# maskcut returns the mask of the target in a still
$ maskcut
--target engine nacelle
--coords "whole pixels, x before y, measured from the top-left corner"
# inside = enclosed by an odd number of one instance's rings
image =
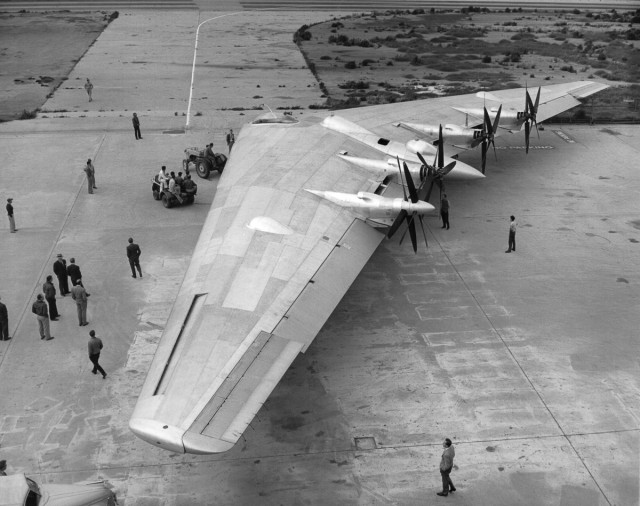
[[[435,154],[437,150],[435,146],[428,142],[424,140],[420,139],[414,139],[406,142],[406,149],[412,153],[429,154]]]

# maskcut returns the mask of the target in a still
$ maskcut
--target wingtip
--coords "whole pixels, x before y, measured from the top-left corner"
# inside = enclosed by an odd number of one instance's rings
[[[183,442],[184,430],[174,426],[171,426],[155,420],[143,418],[132,418],[129,422],[129,428],[136,436],[148,443],[168,451],[179,453],[185,453],[185,449]]]

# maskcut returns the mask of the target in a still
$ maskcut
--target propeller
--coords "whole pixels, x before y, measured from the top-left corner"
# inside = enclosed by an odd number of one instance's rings
[[[401,245],[408,230],[409,232],[414,252],[417,253],[417,234],[414,219],[417,213],[413,212],[410,217],[408,212],[405,209],[401,210],[396,219],[387,232],[387,237],[391,238],[406,219],[407,224],[407,228],[401,238],[400,243]],[[408,201],[410,197],[411,203],[416,203],[420,200],[419,196],[419,192],[415,187],[409,170],[406,163],[403,162],[404,174],[404,181],[403,178],[403,172],[401,168],[399,159],[397,156],[398,169],[399,169],[401,185],[403,188],[404,201]],[[423,234],[425,241],[425,245],[428,246],[422,215],[418,215]],[[405,188],[405,180],[406,186],[409,192],[409,198],[407,198],[407,192]],[[420,190],[423,190],[421,184]]]
[[[524,115],[525,123],[525,131],[526,153],[528,153],[529,147],[529,143],[531,128],[534,124],[539,138],[539,133],[536,118],[538,108],[539,104],[540,94],[540,88],[538,88],[535,104],[533,102],[527,88],[526,87],[526,92],[525,111]]]
[[[437,184],[440,190],[440,195],[442,195],[444,183],[443,182],[443,178],[455,167],[456,163],[455,160],[444,166],[444,144],[442,141],[442,127],[440,124],[438,144],[437,143],[438,150],[436,154],[432,165],[428,164],[420,152],[416,153],[422,164],[421,173],[421,179],[423,183],[422,188],[426,186],[425,183],[429,183],[424,200],[428,202],[429,201],[434,184]]]
[[[493,145],[494,155],[497,161],[497,156],[495,146],[495,137],[499,124],[502,106],[501,104],[493,123],[492,125],[486,106],[484,109],[484,120],[482,132],[482,173],[485,174],[486,160],[486,155],[489,145]]]

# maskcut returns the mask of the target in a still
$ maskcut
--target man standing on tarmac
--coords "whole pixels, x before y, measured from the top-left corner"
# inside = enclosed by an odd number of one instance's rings
[[[39,332],[42,340],[50,340],[55,338],[50,335],[49,319],[49,315],[46,303],[42,294],[38,294],[37,299],[32,306],[32,311],[36,316],[38,321],[39,327]]]
[[[86,166],[84,170],[87,176],[88,192],[89,194],[93,194],[93,189],[97,189],[97,186],[95,184],[95,168],[90,158],[89,160],[88,158]]]
[[[53,270],[58,279],[60,294],[64,296],[70,293],[68,285],[68,276],[67,271],[66,262],[63,257],[63,255],[59,253],[56,260],[53,265]]]
[[[10,227],[10,232],[14,234],[17,230],[15,227],[14,212],[12,204],[13,198],[8,198],[7,201],[6,208],[8,216]]]
[[[83,286],[81,281],[77,281],[77,283],[73,286],[71,291],[72,299],[76,302],[78,318],[79,322],[79,326],[84,326],[88,325],[87,316],[88,294]]]
[[[441,202],[441,216],[443,224],[441,228],[449,229],[449,212],[450,204],[446,194],[443,194]]]
[[[138,140],[142,139],[140,128],[140,122],[138,116],[137,118],[137,113],[134,112],[133,115],[132,120],[134,131],[135,139]]]
[[[515,219],[515,216],[511,215],[510,218],[509,234],[508,245],[508,250],[505,251],[505,253],[509,253],[516,250],[516,243],[515,239],[517,226],[517,223]]]
[[[128,246],[126,247],[126,251],[130,266],[133,278],[136,278],[136,268],[140,276],[142,279],[141,267],[140,269],[139,259],[141,252],[139,245],[133,242],[133,238],[128,238]]]

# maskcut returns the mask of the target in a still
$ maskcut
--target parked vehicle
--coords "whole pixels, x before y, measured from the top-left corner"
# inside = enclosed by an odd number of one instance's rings
[[[117,506],[116,494],[109,488],[104,480],[92,482],[73,484],[40,484],[23,474],[15,474],[7,476],[0,476],[0,506]]]

